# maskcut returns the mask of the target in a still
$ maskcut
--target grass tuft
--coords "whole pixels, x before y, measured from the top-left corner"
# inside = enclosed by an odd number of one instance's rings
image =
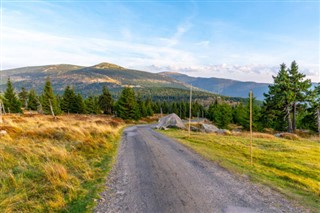
[[[75,209],[79,212],[90,212],[99,193],[103,189],[105,178],[110,168],[118,146],[119,137],[124,124],[121,120],[117,120],[104,116],[87,116],[81,115],[59,116],[57,120],[53,120],[51,116],[34,115],[30,116],[6,115],[4,119],[4,123],[0,125],[0,129],[7,132],[0,135],[0,212],[51,212],[62,211],[69,212]]]

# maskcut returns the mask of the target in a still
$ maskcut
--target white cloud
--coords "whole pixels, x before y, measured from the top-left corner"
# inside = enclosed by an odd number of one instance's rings
[[[137,66],[143,64],[155,64],[159,65],[174,64],[182,65],[189,63],[196,63],[195,59],[190,53],[173,48],[160,46],[149,44],[135,43],[127,41],[96,38],[72,37],[68,37],[56,36],[49,34],[5,27],[3,35],[3,56],[4,62],[3,67],[6,68],[44,64],[61,63],[70,63],[82,65],[90,65],[104,61],[108,61],[125,66]]]
[[[264,65],[239,65],[217,64],[219,65],[199,66],[182,67],[178,66],[158,66],[154,65],[142,67],[146,70],[153,72],[161,72],[165,71],[172,72],[177,72],[185,74],[196,77],[213,77],[231,79],[243,81],[251,81],[265,83],[269,83],[273,81],[272,76],[278,75],[279,67]],[[319,80],[318,76],[313,73],[309,76],[309,69],[302,67],[304,68],[300,69],[303,73],[307,74],[307,78],[312,80],[314,82],[318,82]]]

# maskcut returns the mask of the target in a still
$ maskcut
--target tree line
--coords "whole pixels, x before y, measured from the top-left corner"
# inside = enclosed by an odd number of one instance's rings
[[[33,88],[28,91],[22,87],[20,92],[16,93],[10,78],[8,78],[6,90],[3,95],[0,95],[0,100],[2,100],[3,106],[3,112],[12,113],[23,113],[22,109],[36,111],[43,114],[51,114],[58,115],[62,113],[83,114],[103,114],[114,115],[126,119],[138,120],[142,117],[150,116],[154,114],[153,109],[153,104],[150,98],[142,100],[141,95],[136,96],[132,88],[127,87],[123,89],[118,100],[115,102],[107,87],[103,86],[101,94],[97,96],[91,95],[84,99],[81,93],[76,93],[74,87],[68,86],[65,89],[62,95],[56,95],[53,90],[50,79],[46,80],[45,85],[40,95],[39,96]]]
[[[13,113],[21,113],[23,108],[26,110],[36,110],[40,113],[49,114],[53,111],[55,115],[63,113],[94,114],[107,114],[116,116],[125,119],[139,120],[142,117],[150,116],[155,113],[164,114],[175,113],[183,119],[189,118],[189,103],[183,100],[175,101],[162,100],[152,101],[152,97],[142,97],[140,93],[136,94],[132,88],[127,87],[122,90],[118,99],[114,100],[107,87],[103,87],[100,95],[96,96],[91,95],[85,98],[80,93],[76,93],[73,87],[67,86],[62,95],[55,95],[49,79],[47,79],[42,92],[39,96],[33,88],[29,91],[23,88],[17,95],[9,78],[5,93],[0,97],[3,101],[5,111]],[[273,76],[274,83],[269,86],[269,91],[265,94],[265,99],[262,105],[253,104],[253,129],[256,131],[262,131],[266,128],[271,128],[278,131],[283,131],[294,132],[297,128],[302,129],[308,129],[314,131],[320,131],[320,87],[319,83],[312,91],[310,80],[305,79],[305,75],[299,72],[297,63],[293,61],[288,69],[285,64],[281,64],[277,76]],[[225,101],[217,98],[208,107],[196,101],[192,101],[192,117],[206,118],[212,121],[220,128],[228,128],[229,124],[236,124],[247,130],[249,129],[249,98],[246,103]]]

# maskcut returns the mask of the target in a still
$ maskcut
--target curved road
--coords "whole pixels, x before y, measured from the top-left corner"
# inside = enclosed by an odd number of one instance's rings
[[[106,191],[102,193],[102,197],[97,206],[94,212],[191,212],[222,212],[226,213],[277,212],[303,212],[303,210],[294,206],[281,195],[264,186],[251,183],[247,178],[234,175],[215,164],[207,161],[182,145],[154,131],[148,126],[136,126],[125,129],[118,155],[117,163],[113,169],[108,179]]]

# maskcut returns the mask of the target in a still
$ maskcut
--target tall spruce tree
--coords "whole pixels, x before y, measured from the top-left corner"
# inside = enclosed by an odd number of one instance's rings
[[[101,111],[99,104],[99,102],[98,97],[90,95],[84,102],[85,108],[86,113],[91,114],[99,114]]]
[[[309,98],[309,108],[305,111],[307,112],[305,116],[302,120],[301,123],[303,123],[305,125],[302,127],[310,129],[314,131],[318,131],[318,132],[320,136],[320,83],[318,83],[318,84],[310,94],[308,98]]]
[[[140,92],[139,94],[138,92],[137,99],[137,104],[139,108],[139,112],[141,117],[146,117],[147,115],[147,111],[145,103],[142,99]]]
[[[72,88],[68,85],[65,89],[63,94],[62,97],[60,105],[61,105],[61,109],[63,112],[70,113],[77,113],[77,109],[78,107],[76,101],[76,96],[73,88]]]
[[[181,119],[185,119],[186,117],[186,111],[187,113],[186,105],[183,99],[180,103],[179,110],[179,115]]]
[[[5,90],[4,97],[4,104],[5,110],[6,110],[12,113],[20,113],[22,112],[21,107],[21,103],[18,98],[15,92],[11,81],[10,78],[8,78],[6,92]]]
[[[217,100],[214,103],[209,106],[209,119],[215,123],[219,128],[227,128],[228,126],[232,121],[232,107],[228,104],[224,102],[220,104]]]
[[[135,94],[133,89],[129,87],[127,87],[123,89],[119,98],[119,99],[116,104],[116,108],[117,116],[124,119],[128,120],[129,119],[138,120],[140,115],[138,106],[136,100]]]
[[[151,98],[148,97],[145,102],[146,112],[146,116],[152,116],[154,114],[153,107],[152,108],[153,104]]]
[[[30,89],[27,100],[28,100],[27,108],[30,110],[36,110],[38,109],[39,101],[36,93],[34,89],[32,89],[34,88]]]
[[[18,96],[19,96],[20,101],[23,107],[26,108],[27,108],[28,101],[27,103],[28,97],[28,93],[26,89],[24,88],[26,87],[22,87],[21,90],[21,91]]]
[[[113,107],[114,103],[113,104],[113,99],[109,91],[105,85],[102,90],[102,94],[99,97],[99,105],[104,114],[112,114]]]
[[[75,97],[75,103],[76,109],[76,113],[82,114],[86,113],[86,109],[83,99],[82,95],[79,92]]]
[[[311,81],[307,79],[308,80],[303,79],[307,76],[306,75],[299,72],[297,62],[293,61],[289,70],[290,88],[292,92],[291,91],[292,99],[292,110],[293,114],[292,121],[292,130],[294,131],[296,130],[296,126],[297,106],[297,102],[302,102],[306,100],[307,98],[308,90],[310,89],[311,85]]]
[[[55,95],[53,91],[53,89],[49,78],[48,78],[45,83],[45,84],[42,95],[41,94],[41,99],[42,109],[45,114],[51,114],[51,113],[50,104],[55,115],[59,114],[60,113],[60,109],[59,109]]]
[[[293,93],[291,89],[290,76],[285,64],[284,63],[280,65],[280,70],[277,76],[273,76],[274,81],[274,85],[269,85],[269,92],[265,94],[265,99],[263,107],[263,120],[266,127],[271,127],[277,130],[282,130],[286,128],[288,132],[292,132],[291,110],[293,99]],[[285,120],[287,120],[287,124],[285,124]]]

